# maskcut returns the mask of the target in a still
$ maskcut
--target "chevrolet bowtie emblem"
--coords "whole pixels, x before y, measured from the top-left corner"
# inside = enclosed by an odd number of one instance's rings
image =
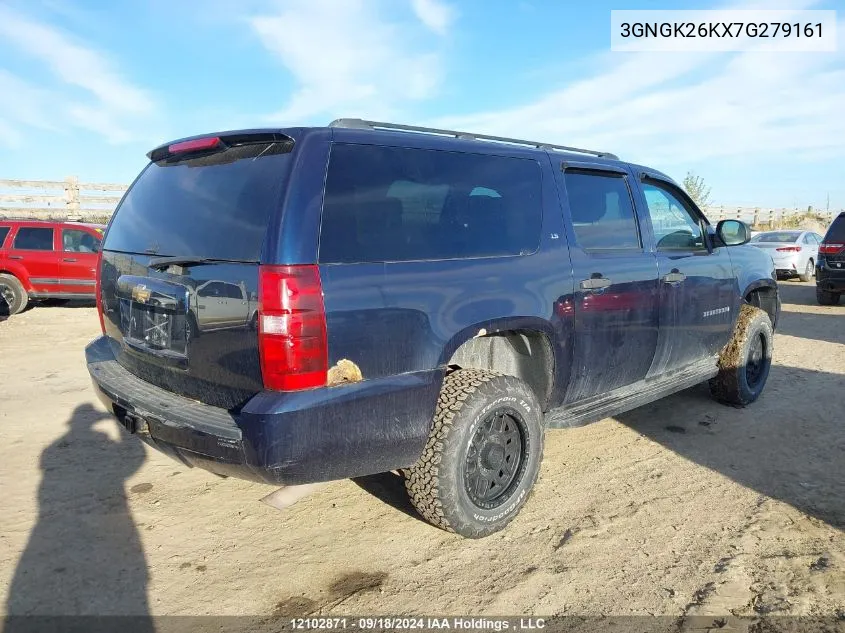
[[[139,285],[132,288],[132,299],[140,303],[146,303],[149,299],[151,295],[151,291],[144,285]]]

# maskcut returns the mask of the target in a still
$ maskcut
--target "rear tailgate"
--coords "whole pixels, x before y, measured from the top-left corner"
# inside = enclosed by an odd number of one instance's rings
[[[152,161],[125,195],[107,232],[103,247],[100,288],[105,331],[117,360],[132,373],[152,384],[205,403],[229,409],[237,407],[262,388],[257,329],[258,275],[267,226],[280,206],[293,144],[292,140],[276,133],[264,138],[254,134],[248,140],[224,137],[217,144],[174,154],[165,148],[151,152]]]

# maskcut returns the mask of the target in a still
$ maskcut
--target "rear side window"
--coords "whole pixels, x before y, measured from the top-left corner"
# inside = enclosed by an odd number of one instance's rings
[[[535,160],[443,151],[345,144],[334,144],[330,158],[323,209],[320,243],[320,262],[338,263],[450,259],[531,254],[538,249],[542,216],[540,167]]]
[[[154,254],[160,256],[180,256],[239,261],[259,261],[267,226],[272,213],[279,207],[290,147],[280,143],[258,143],[238,146],[206,156],[176,161],[166,160],[150,163],[128,192],[117,210],[106,239],[105,249],[125,252]]]
[[[608,172],[599,173],[567,170],[564,175],[571,217],[578,245],[587,250],[616,250],[641,249],[641,244],[630,193],[625,177]]]
[[[840,214],[833,222],[829,228],[824,239],[827,242],[841,243],[845,242],[845,214]]]
[[[53,237],[54,231],[52,228],[20,227],[14,239],[13,248],[21,250],[53,251]]]
[[[0,248],[2,248],[4,241],[10,230],[10,227],[0,227]]]

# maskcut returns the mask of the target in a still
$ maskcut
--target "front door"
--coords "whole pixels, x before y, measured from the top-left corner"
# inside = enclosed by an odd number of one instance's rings
[[[59,263],[59,276],[61,284],[61,292],[76,295],[95,295],[96,270],[100,240],[85,229],[62,229],[61,247],[62,251]]]
[[[717,354],[724,343],[729,337],[737,308],[735,280],[726,247],[713,247],[706,233],[704,217],[687,196],[675,185],[661,178],[643,173],[639,187],[641,199],[648,212],[660,283],[660,333],[655,358],[649,373],[650,377],[678,370]]]
[[[575,323],[572,372],[565,399],[567,405],[629,385],[645,378],[654,356],[658,334],[658,278],[654,255],[644,248],[634,207],[628,171],[599,165],[566,161],[558,175],[565,204],[564,224],[569,244],[575,283],[574,307]]]

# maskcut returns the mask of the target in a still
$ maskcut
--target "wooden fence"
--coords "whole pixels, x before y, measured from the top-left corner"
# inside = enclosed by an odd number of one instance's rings
[[[125,184],[97,183],[80,183],[77,177],[72,176],[60,181],[0,180],[0,218],[68,219],[73,220],[105,220],[112,214],[116,205],[127,188]],[[791,218],[806,218],[809,210],[794,208],[771,208],[723,206],[708,206],[704,210],[709,220],[713,222],[723,219],[739,219],[756,226],[774,226]],[[839,211],[824,211],[812,210],[812,214],[827,226]]]
[[[739,219],[753,226],[766,227],[772,227],[790,220],[806,219],[811,216],[818,219],[818,222],[827,226],[840,211],[826,211],[815,209],[780,208],[740,207],[724,206],[708,206],[703,209],[706,216],[712,223],[724,219]]]
[[[116,205],[127,188],[125,184],[99,183],[80,183],[77,177],[72,176],[60,181],[18,180],[0,179],[0,218],[40,219],[94,221],[107,219],[113,212]]]

